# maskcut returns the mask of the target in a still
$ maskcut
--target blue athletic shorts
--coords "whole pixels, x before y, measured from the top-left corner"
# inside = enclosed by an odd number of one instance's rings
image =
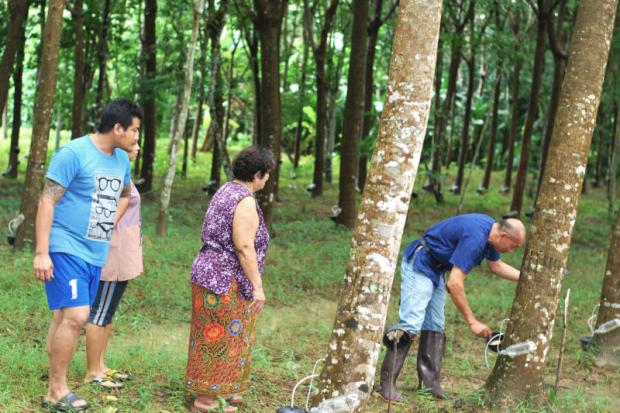
[[[128,284],[128,281],[100,281],[96,297],[94,302],[91,306],[88,322],[99,326],[104,327],[110,324],[122,297]]]
[[[70,254],[62,253],[51,253],[49,254],[53,264],[53,278],[44,283],[46,291],[49,310],[55,310],[68,307],[91,306],[95,298],[101,274],[101,267],[90,264],[78,257]]]

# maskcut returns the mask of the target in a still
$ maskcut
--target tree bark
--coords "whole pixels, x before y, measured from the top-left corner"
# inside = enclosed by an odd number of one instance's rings
[[[357,206],[356,201],[359,146],[362,131],[364,108],[364,88],[357,85],[365,85],[367,42],[368,37],[367,24],[369,9],[368,0],[358,0],[353,3],[353,18],[351,51],[347,81],[347,93],[345,104],[343,126],[343,135],[341,147],[341,154],[338,207],[340,212],[335,218],[336,222],[349,228],[354,228]]]
[[[43,44],[42,48],[41,65],[37,82],[38,91],[33,114],[33,128],[25,182],[23,188],[20,211],[24,214],[25,220],[18,228],[15,245],[15,249],[23,249],[27,241],[34,241],[34,226],[39,197],[42,189],[47,154],[47,150],[58,70],[58,59],[64,0],[50,0],[48,9],[48,13],[42,40]]]
[[[85,50],[83,0],[75,0],[72,8],[72,12],[75,35],[74,62],[73,96],[72,111],[71,139],[82,137],[84,130],[83,126],[84,122],[84,101],[86,93],[85,84]]]
[[[620,319],[620,209],[617,214],[616,222],[612,232],[602,289],[600,303],[595,330],[605,323],[615,319]],[[598,367],[611,366],[616,368],[620,366],[620,327],[605,333],[594,334],[594,339],[597,345],[599,351],[595,361]]]
[[[532,76],[532,84],[530,94],[530,100],[523,134],[520,160],[510,210],[520,216],[523,202],[525,186],[528,170],[528,164],[532,133],[537,114],[539,93],[542,82],[542,76],[544,71],[545,59],[545,41],[547,34],[547,28],[549,17],[551,10],[547,10],[548,6],[544,3],[548,3],[553,0],[538,0],[537,23],[537,37]]]
[[[28,13],[29,0],[8,0],[8,6],[9,18],[6,36],[6,41],[3,54],[0,63],[0,73],[4,73],[0,78],[0,113],[4,113],[8,96],[10,74],[12,74],[16,53],[22,40]]]
[[[19,138],[21,126],[23,73],[25,38],[25,33],[22,31],[22,38],[16,54],[16,65],[13,74],[14,91],[13,94],[13,109],[12,120],[11,139],[9,153],[9,164],[7,170],[3,175],[9,178],[17,178],[18,174],[19,156],[20,151],[19,146]]]
[[[303,128],[303,121],[304,113],[303,111],[305,103],[306,77],[306,72],[309,48],[306,28],[303,33],[304,33],[303,51],[300,71],[301,71],[299,86],[299,99],[297,121],[295,132],[294,154],[293,161],[293,169],[295,170],[298,168],[301,155],[301,148]],[[307,19],[304,19],[304,24],[308,24]]]
[[[328,105],[329,120],[327,130],[328,130],[325,166],[325,180],[331,183],[333,179],[333,167],[332,163],[337,131],[337,114],[338,108],[336,102],[339,94],[340,82],[342,72],[344,63],[344,53],[340,53],[337,62],[334,74],[331,78],[329,90]]]
[[[616,189],[616,182],[618,159],[620,155],[620,146],[618,142],[618,138],[620,126],[620,107],[614,113],[613,131],[611,137],[610,148],[609,177],[607,190],[608,204],[608,212],[609,214],[613,213]]]
[[[209,37],[211,49],[211,54],[210,58],[211,64],[209,93],[208,98],[212,132],[213,134],[213,151],[210,184],[210,188],[219,188],[221,180],[221,174],[220,172],[222,165],[228,178],[231,178],[231,169],[223,133],[223,128],[225,113],[224,107],[223,86],[223,79],[221,71],[222,63],[220,38],[224,27],[226,14],[228,9],[228,0],[221,0],[217,8],[214,0],[209,0],[208,5],[208,10],[209,16],[207,22],[208,27],[207,32]]]
[[[178,115],[178,125],[175,129],[174,135],[171,137],[172,145],[168,168],[161,194],[159,211],[156,232],[158,236],[163,237],[167,235],[167,225],[168,211],[171,195],[172,186],[176,172],[176,167],[179,144],[185,132],[185,129],[189,107],[189,102],[192,85],[195,50],[201,18],[204,7],[203,0],[196,0],[194,4],[191,36],[186,54],[187,58],[185,70],[185,77],[183,90],[182,94],[181,109]]]
[[[273,202],[277,189],[279,174],[279,164],[281,148],[281,110],[279,70],[280,52],[279,47],[282,21],[287,7],[288,0],[254,0],[255,12],[256,12],[255,27],[260,39],[261,55],[261,78],[260,82],[261,92],[261,145],[271,150],[276,160],[276,166],[264,189],[257,195],[266,223],[270,226]]]
[[[519,122],[519,105],[520,83],[521,62],[519,61],[514,66],[514,70],[512,74],[511,119],[508,135],[506,166],[504,185],[501,192],[506,193],[510,192],[512,181],[512,175],[514,160],[514,152],[515,142],[517,134]]]
[[[208,34],[205,24],[204,29],[199,35],[200,49],[199,68],[198,72],[200,76],[199,85],[199,93],[196,114],[196,119],[193,126],[191,139],[192,143],[191,150],[191,159],[195,163],[198,149],[198,138],[203,121],[205,94],[205,84],[207,80],[206,64],[208,39]]]
[[[496,73],[496,77],[495,81],[491,123],[491,128],[487,148],[486,162],[483,180],[481,187],[482,191],[487,191],[489,187],[493,167],[495,147],[498,125],[498,116],[500,99],[501,89],[501,73],[498,69]]]
[[[396,263],[412,190],[415,181],[432,100],[434,72],[441,15],[441,1],[415,0],[401,0],[394,38],[388,89],[379,129],[377,144],[372,157],[369,177],[362,199],[353,237],[352,247],[336,316],[325,360],[318,381],[318,393],[313,399],[313,406],[322,400],[345,394],[355,394],[363,401],[370,395],[380,350],[380,338],[384,327]]]
[[[486,383],[487,401],[508,406],[521,400],[542,401],[545,396],[543,381],[553,330],[577,209],[600,98],[616,10],[616,0],[583,0],[579,5],[564,81],[562,85],[558,110],[549,149],[549,155],[535,210],[522,264],[520,278],[508,325],[506,345],[528,341],[536,344],[536,349],[530,353],[512,358],[503,355],[498,358],[493,371]]]
[[[102,107],[104,91],[106,83],[106,69],[108,50],[107,42],[110,22],[110,4],[111,0],[104,0],[101,31],[99,39],[98,56],[98,63],[99,73],[96,97],[96,106],[97,110]]]
[[[311,8],[307,6],[307,0],[305,0],[305,18],[309,21],[305,26],[308,31],[307,37],[312,45],[313,53],[315,60],[316,98],[316,118],[315,157],[313,177],[313,184],[311,192],[312,197],[316,197],[322,195],[323,191],[323,185],[325,158],[325,143],[327,134],[328,120],[329,116],[328,109],[328,84],[325,71],[325,62],[328,36],[332,29],[338,4],[338,0],[332,0],[325,11],[325,15],[322,27],[320,33],[318,43],[315,43],[313,29],[313,14],[316,13],[316,4]]]
[[[155,157],[156,147],[156,90],[151,87],[143,87],[142,94],[144,114],[143,116],[144,134],[144,141],[142,149],[142,156],[141,179],[143,181],[139,186],[140,192],[148,192],[152,190],[153,182],[153,165]],[[144,15],[144,41],[142,46],[145,65],[145,77],[148,85],[153,83],[157,74],[156,45],[156,30],[157,0],[145,0]]]
[[[461,134],[457,174],[455,184],[451,189],[452,193],[459,194],[462,188],[464,175],[465,165],[468,156],[469,127],[471,120],[471,114],[473,101],[475,72],[475,57],[473,53],[474,46],[472,44],[472,54],[467,62],[468,70],[468,83],[466,95],[465,110]]]

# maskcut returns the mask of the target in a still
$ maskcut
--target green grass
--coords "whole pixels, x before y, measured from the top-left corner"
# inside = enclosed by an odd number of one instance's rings
[[[259,321],[252,375],[252,387],[246,396],[247,404],[241,412],[275,412],[276,408],[289,403],[291,390],[297,381],[311,373],[314,362],[324,354],[332,326],[339,289],[348,257],[351,231],[337,227],[327,218],[337,201],[337,175],[333,184],[327,184],[324,196],[317,199],[310,198],[305,188],[312,179],[312,158],[304,158],[295,179],[291,179],[291,166],[284,156],[279,202],[276,206],[272,240],[264,272],[267,306]],[[80,384],[86,368],[83,339],[69,371],[70,384],[95,405],[94,411],[115,412],[184,412],[189,400],[183,389],[190,315],[190,293],[189,274],[191,263],[200,245],[200,230],[208,199],[200,189],[208,179],[210,154],[199,153],[197,163],[190,164],[186,180],[177,176],[173,192],[168,236],[160,239],[154,235],[159,195],[157,191],[143,197],[145,275],[130,283],[116,317],[108,358],[110,365],[131,371],[134,377],[123,389],[113,394],[118,400],[107,400],[107,394]],[[38,398],[45,393],[47,360],[45,352],[45,335],[50,319],[43,287],[31,274],[32,256],[31,252],[13,252],[4,241],[6,224],[18,208],[25,167],[24,159],[17,182],[0,177],[0,351],[0,412],[37,412]],[[619,376],[617,372],[599,371],[593,366],[591,357],[579,349],[579,336],[588,334],[586,321],[599,298],[612,219],[608,214],[604,191],[596,188],[582,198],[571,250],[564,289],[572,288],[566,355],[560,391],[554,403],[541,408],[524,405],[517,407],[521,412],[591,412],[620,411]],[[484,411],[475,393],[490,372],[484,364],[483,341],[472,336],[453,305],[448,302],[446,309],[448,343],[443,373],[445,391],[456,397],[472,396],[463,411]],[[509,314],[516,285],[490,276],[483,266],[473,271],[466,284],[469,300],[476,315],[494,328]],[[418,191],[419,197],[412,201],[403,239],[403,246],[431,224],[456,213],[459,197],[446,193],[446,204],[437,208],[431,194]],[[474,191],[480,181],[481,171],[475,169],[468,187],[463,212],[485,212],[497,217],[508,208],[511,198],[497,192],[503,177],[503,172],[495,172],[492,190],[480,197]],[[413,405],[420,411],[457,411],[450,402],[435,402],[416,392],[415,353],[413,348],[399,384],[411,403],[394,407],[393,412],[410,412]],[[159,140],[156,166],[158,190],[166,167],[166,140]],[[553,383],[560,331],[556,322],[553,347],[550,353],[547,383]],[[388,321],[396,320],[399,288],[397,271]],[[373,397],[364,412],[384,412],[385,404]],[[503,257],[508,262],[519,267],[523,250]],[[8,141],[0,141],[0,162],[4,165],[8,156]],[[296,404],[303,404],[308,386],[301,386],[296,399]],[[29,149],[25,138],[22,142],[22,155]],[[416,187],[421,187],[423,176],[419,174]],[[447,176],[445,181],[448,188],[454,176]],[[241,142],[231,152],[240,150]]]

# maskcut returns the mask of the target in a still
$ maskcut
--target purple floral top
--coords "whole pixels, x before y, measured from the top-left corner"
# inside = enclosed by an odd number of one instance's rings
[[[239,202],[246,197],[254,195],[245,186],[232,182],[228,182],[221,187],[213,197],[205,215],[202,231],[202,246],[192,265],[191,282],[210,290],[219,295],[225,295],[230,289],[233,279],[237,281],[238,287],[238,294],[246,300],[251,300],[253,296],[253,287],[241,266],[232,240],[233,219],[235,210]],[[257,205],[259,224],[254,243],[258,261],[259,270],[262,275],[264,261],[269,241],[269,236],[261,210]]]

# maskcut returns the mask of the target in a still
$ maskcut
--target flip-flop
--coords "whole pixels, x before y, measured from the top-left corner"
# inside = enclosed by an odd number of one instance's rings
[[[193,411],[204,413],[230,413],[237,412],[238,408],[230,405],[227,401],[221,398],[216,399],[218,400],[214,400],[210,403],[200,403],[207,407],[201,407],[197,406],[195,400],[192,406]]]
[[[243,397],[240,395],[234,394],[229,397],[224,399],[230,404],[233,405],[238,405],[243,403],[244,401]]]
[[[54,403],[48,400],[46,400],[45,396],[41,398],[41,407],[44,409],[48,409],[55,412],[79,412],[84,411],[90,408],[90,404],[86,402],[86,404],[77,406],[74,405],[74,402],[79,401],[86,401],[72,392],[70,392]]]
[[[124,380],[128,380],[130,378],[129,374],[125,373],[123,373],[114,369],[110,369],[105,372],[105,376],[109,377],[110,379],[124,381]]]
[[[88,384],[95,385],[95,386],[107,389],[118,389],[124,386],[122,383],[114,381],[109,378],[105,377],[96,377],[94,378],[85,379],[84,383]]]

